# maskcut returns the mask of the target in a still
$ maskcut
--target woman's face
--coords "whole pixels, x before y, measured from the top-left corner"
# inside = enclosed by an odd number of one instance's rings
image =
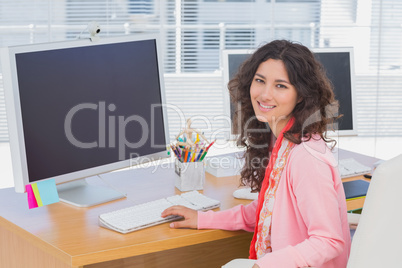
[[[254,111],[259,121],[268,123],[275,136],[277,136],[289,120],[298,100],[297,92],[294,86],[290,84],[287,72],[283,61],[279,60],[269,59],[259,65],[250,87],[250,95]]]

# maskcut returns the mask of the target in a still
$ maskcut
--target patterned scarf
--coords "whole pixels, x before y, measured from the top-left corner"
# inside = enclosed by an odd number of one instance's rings
[[[278,136],[273,149],[271,155],[258,198],[258,204],[256,212],[256,224],[253,238],[250,247],[250,259],[257,259],[257,250],[258,252],[258,258],[270,250],[270,241],[268,245],[263,245],[265,240],[270,239],[270,232],[271,226],[270,223],[268,229],[264,229],[264,223],[268,219],[269,223],[270,221],[272,213],[273,203],[269,204],[268,203],[264,204],[264,200],[270,202],[265,197],[271,197],[275,198],[276,191],[282,171],[284,167],[289,153],[294,144],[288,141],[284,142],[283,134],[290,129],[294,122],[294,118],[291,118]],[[263,206],[264,206],[264,210],[262,211]],[[260,216],[262,217],[260,221]],[[279,153],[280,157],[278,158]]]

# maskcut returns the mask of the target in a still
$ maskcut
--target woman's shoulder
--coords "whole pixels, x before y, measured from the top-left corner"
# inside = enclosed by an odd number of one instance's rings
[[[300,144],[296,144],[292,151],[290,156],[293,160],[297,160],[302,162],[311,161],[315,159],[318,160],[327,162],[329,164],[335,164],[335,159],[333,153],[331,149],[325,141],[318,135],[314,135],[309,139],[304,139]]]
[[[337,162],[331,149],[322,138],[316,136],[308,140],[306,140],[301,143],[296,145],[289,154],[289,158],[287,164],[287,170],[290,180],[295,183],[307,180],[305,179],[316,181],[326,181],[322,179],[325,178],[333,180],[336,176]],[[322,176],[317,174],[328,174],[328,176]],[[331,173],[335,176],[330,176]]]

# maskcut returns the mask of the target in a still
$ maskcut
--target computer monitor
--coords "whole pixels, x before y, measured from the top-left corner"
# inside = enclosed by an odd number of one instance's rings
[[[234,76],[238,72],[240,65],[255,51],[244,49],[226,49],[222,51],[223,79],[224,83],[223,87],[224,105],[224,114],[229,120],[229,127],[226,129],[230,129],[230,133],[225,133],[226,138],[229,140],[236,140],[236,137],[240,134],[240,130],[235,128],[233,123],[234,117],[234,113],[236,110],[236,104],[231,101],[230,95],[228,89],[228,83]],[[235,124],[239,127],[240,127],[240,124]]]
[[[355,104],[354,69],[354,65],[353,48],[317,48],[312,50],[317,59],[321,62],[325,69],[328,77],[334,85],[334,90],[335,96],[340,105],[339,114],[343,115],[337,122],[336,131],[328,130],[329,136],[342,136],[357,135]],[[234,110],[236,105],[231,102],[227,86],[228,83],[238,70],[240,66],[253,52],[252,50],[238,49],[233,50],[223,50],[222,52],[224,87],[223,85],[224,95],[224,114],[233,121]],[[226,135],[227,139],[234,140],[240,131],[233,129],[233,123],[231,127],[231,132]]]
[[[119,37],[102,38],[95,42],[87,39],[1,48],[1,56],[15,188],[16,192],[24,192],[27,184],[52,178],[56,180],[60,199],[65,202],[79,206],[91,206],[125,196],[109,187],[90,186],[82,179],[145,162],[167,157],[167,146],[169,139],[165,101],[163,76],[158,37],[151,35],[128,35]]]
[[[337,120],[337,129],[335,132],[331,131],[327,131],[329,135],[349,136],[357,135],[357,128],[355,94],[355,88],[354,57],[353,47],[346,47],[344,48],[314,48],[312,50],[318,61],[320,61],[326,71],[328,77],[333,84],[335,97],[339,102],[339,113],[343,116]]]

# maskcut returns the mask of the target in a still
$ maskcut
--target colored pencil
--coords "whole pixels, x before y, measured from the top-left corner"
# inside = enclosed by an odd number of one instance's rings
[[[210,144],[209,144],[206,150],[207,152],[212,145],[213,145],[216,140],[215,140]]]
[[[176,146],[172,145],[171,148],[172,146],[173,150],[175,153],[178,159],[182,158],[181,157],[181,156]]]
[[[202,156],[200,160],[201,161],[204,159],[209,149],[214,143],[216,140],[214,141],[210,144],[208,146]]]
[[[201,149],[196,159],[197,163],[199,161],[203,153],[204,149],[204,147],[202,148]]]
[[[206,149],[202,156],[200,160],[198,161],[203,161],[203,160],[205,157],[208,151]]]
[[[188,150],[188,154],[187,161],[184,162],[190,162],[191,160],[191,155],[192,153],[190,147]]]
[[[187,162],[189,151],[187,147],[183,150],[185,151],[185,156],[183,162]]]
[[[193,149],[192,153],[192,157],[191,162],[195,162],[196,150],[198,148],[194,148],[196,149]]]

